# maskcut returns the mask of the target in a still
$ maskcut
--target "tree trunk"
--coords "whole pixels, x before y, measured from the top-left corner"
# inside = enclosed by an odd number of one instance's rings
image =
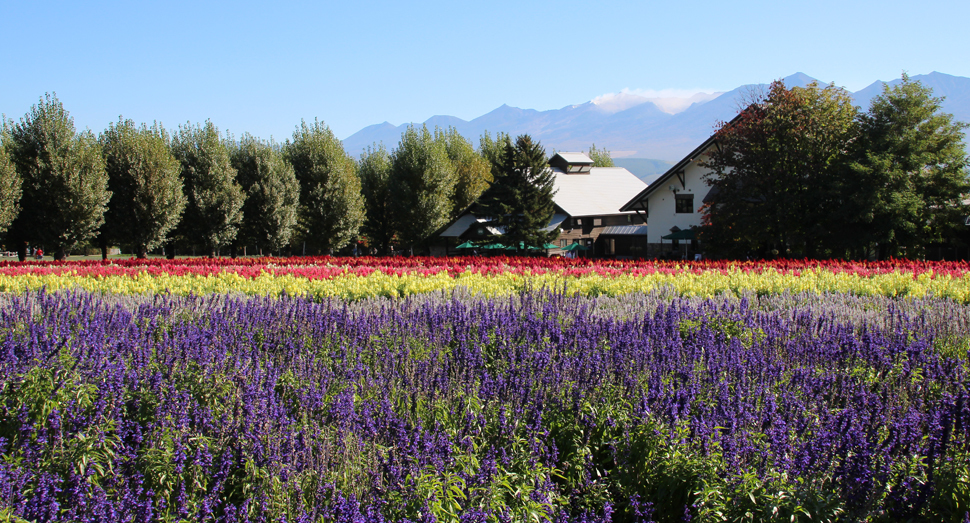
[[[57,246],[55,250],[54,256],[54,260],[57,261],[61,261],[65,260],[66,256],[66,253],[63,247],[64,246]]]
[[[146,259],[147,257],[147,249],[145,245],[146,244],[139,244],[137,247],[136,258],[141,259]]]
[[[169,242],[169,243],[165,249],[166,257],[168,259],[174,259],[176,255],[176,251],[174,242]]]
[[[108,254],[108,247],[106,238],[102,237],[99,238],[99,245],[101,253],[101,257],[103,261],[107,260]]]
[[[26,261],[27,255],[27,242],[23,241],[18,243],[17,252],[19,261],[22,262]]]
[[[238,249],[236,244],[235,242],[231,245],[230,250],[230,255],[232,259],[238,258],[237,257],[237,253]]]

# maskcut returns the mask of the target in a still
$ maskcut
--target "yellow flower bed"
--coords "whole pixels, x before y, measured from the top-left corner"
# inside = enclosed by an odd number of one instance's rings
[[[604,276],[596,274],[573,276],[555,272],[537,275],[508,273],[485,275],[468,271],[453,277],[444,272],[432,275],[409,274],[397,275],[374,272],[367,276],[343,275],[328,279],[314,279],[264,272],[252,279],[229,271],[208,275],[149,275],[143,272],[135,276],[79,276],[72,272],[56,275],[25,274],[16,276],[0,275],[0,292],[17,293],[45,288],[50,291],[76,288],[94,292],[122,294],[174,293],[179,295],[225,293],[272,296],[311,296],[317,299],[335,297],[353,300],[379,296],[396,298],[435,291],[451,291],[460,287],[484,296],[501,296],[533,289],[546,288],[573,294],[613,296],[668,287],[683,295],[711,296],[749,292],[760,294],[776,294],[784,291],[918,297],[929,295],[950,298],[961,303],[970,303],[970,276],[955,277],[925,273],[914,277],[912,273],[900,272],[863,276],[816,269],[806,270],[797,275],[769,269],[761,272],[746,272],[738,270],[691,273]]]

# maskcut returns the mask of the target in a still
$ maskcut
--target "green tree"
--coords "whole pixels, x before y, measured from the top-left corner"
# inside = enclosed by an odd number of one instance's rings
[[[453,126],[437,136],[443,139],[447,155],[454,171],[455,183],[452,208],[450,214],[452,218],[473,203],[488,187],[492,180],[491,167],[488,161],[476,152],[474,148]]]
[[[605,149],[599,149],[592,143],[587,155],[588,157],[593,160],[593,167],[614,167],[615,165],[613,160],[609,151]]]
[[[479,200],[479,213],[489,218],[487,224],[504,232],[488,239],[501,242],[507,246],[516,247],[520,245],[531,247],[540,247],[558,237],[560,230],[545,231],[554,213],[554,175],[548,167],[544,149],[528,135],[520,135],[513,144],[506,141],[498,166],[498,175],[490,187]]]
[[[423,242],[436,230],[448,222],[453,205],[452,200],[455,182],[452,168],[442,141],[436,138],[423,125],[420,131],[410,125],[403,135],[398,147],[391,155],[391,189],[393,196],[392,213],[400,241],[412,249]]]
[[[243,221],[237,242],[250,242],[261,250],[277,252],[289,245],[298,225],[300,187],[293,168],[284,158],[281,148],[274,143],[263,141],[245,133],[239,143],[235,144],[231,152],[231,162],[237,173],[237,179],[247,196],[243,208]]]
[[[242,189],[236,181],[236,171],[231,165],[229,151],[216,126],[209,120],[203,125],[181,125],[172,143],[172,150],[181,167],[181,171],[187,202],[184,217],[177,231],[187,243],[204,246],[209,257],[214,257],[220,247],[229,245],[235,238],[242,220],[242,207],[245,197]]]
[[[835,240],[832,231],[842,232],[833,222],[843,205],[843,196],[838,193],[844,172],[845,149],[856,134],[855,108],[847,91],[831,85],[821,88],[814,83],[804,88],[787,89],[782,81],[775,81],[765,96],[751,104],[730,122],[722,123],[716,133],[716,147],[712,147],[702,164],[711,170],[704,178],[714,189],[706,206],[701,238],[708,250],[720,255],[739,256],[749,253],[764,255],[816,256],[829,252]]]
[[[506,145],[511,143],[511,138],[507,133],[501,132],[497,133],[495,139],[492,138],[487,130],[480,136],[479,149],[479,154],[488,162],[493,182],[500,174],[501,164]]]
[[[361,196],[361,184],[357,174],[355,161],[346,154],[340,141],[324,123],[315,120],[311,126],[302,122],[285,148],[286,157],[293,166],[300,188],[301,210],[301,228],[302,238],[311,249],[320,252],[330,252],[346,245],[357,236],[364,219],[364,207]]]
[[[956,235],[956,228],[965,228],[962,220],[970,211],[963,201],[970,189],[968,182],[968,164],[963,131],[968,125],[953,120],[952,115],[941,112],[942,99],[933,97],[932,90],[904,74],[900,84],[885,88],[881,95],[872,100],[869,110],[859,117],[861,131],[860,138],[854,145],[850,179],[854,180],[852,208],[858,211],[852,217],[853,232],[865,246],[878,245],[879,256],[923,257],[927,245]]]
[[[108,207],[102,232],[103,245],[109,240],[132,244],[138,258],[146,258],[148,251],[161,245],[167,241],[168,234],[177,226],[186,205],[179,162],[170,152],[168,133],[157,123],[150,128],[143,124],[139,129],[132,120],[119,119],[118,124],[113,124],[101,135],[100,140],[108,176],[108,186],[114,195]]]
[[[6,233],[9,227],[20,211],[20,201],[22,193],[21,180],[6,150],[9,142],[9,127],[6,121],[3,121],[0,131],[0,235]]]
[[[55,95],[46,95],[19,122],[11,126],[6,147],[17,172],[22,180],[23,193],[20,212],[10,225],[10,238],[17,244],[20,260],[26,259],[26,242],[54,247],[55,259],[64,259],[67,253],[80,243],[91,239],[103,222],[105,210],[111,194],[107,187],[108,178],[98,141],[90,131],[76,132],[72,118]]]
[[[395,233],[393,214],[393,197],[391,181],[392,166],[390,157],[383,145],[379,144],[363,153],[360,160],[358,170],[361,182],[361,189],[366,211],[366,217],[362,227],[363,233],[367,236],[371,246],[376,247],[381,254],[387,254]]]

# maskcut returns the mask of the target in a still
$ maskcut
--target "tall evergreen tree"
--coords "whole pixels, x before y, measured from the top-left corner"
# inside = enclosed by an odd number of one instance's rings
[[[230,245],[235,238],[242,219],[242,207],[245,195],[236,180],[236,171],[231,164],[228,149],[215,125],[209,120],[203,125],[181,125],[172,143],[172,151],[181,164],[181,173],[187,199],[187,205],[183,219],[177,230],[185,242],[203,246],[210,257],[215,256],[218,248]]]
[[[970,211],[963,202],[970,190],[968,179],[968,158],[965,147],[963,130],[968,125],[954,121],[952,115],[941,112],[942,99],[931,96],[933,91],[904,74],[901,83],[892,87],[886,86],[882,94],[872,100],[869,110],[859,118],[861,134],[853,149],[854,160],[851,165],[852,192],[856,197],[851,208],[856,209],[854,234],[866,245],[877,245],[880,256],[923,257],[927,245],[957,234],[956,228],[964,229],[963,219]]]
[[[0,235],[5,234],[12,222],[19,213],[22,193],[21,179],[7,151],[7,146],[10,140],[9,136],[10,128],[5,120],[0,131]]]
[[[11,126],[7,148],[16,170],[22,180],[23,193],[20,212],[11,224],[9,237],[17,244],[20,260],[25,259],[27,242],[53,247],[55,259],[64,259],[68,251],[94,236],[104,220],[104,213],[111,194],[107,187],[108,178],[98,141],[90,131],[77,133],[72,119],[56,96],[46,95],[18,123]]]
[[[346,154],[340,141],[324,123],[315,120],[311,126],[302,122],[285,148],[286,157],[293,166],[296,177],[300,184],[301,214],[301,234],[308,247],[315,251],[327,253],[345,246],[357,236],[364,219],[364,207],[361,196],[361,183],[356,171],[356,162]]]
[[[392,165],[390,156],[382,144],[367,149],[361,157],[358,169],[360,175],[362,196],[364,200],[366,215],[362,230],[369,240],[372,247],[376,247],[381,254],[387,254],[396,232],[392,213],[393,207],[393,196],[391,182]]]
[[[453,203],[450,216],[455,216],[475,201],[488,187],[492,180],[491,167],[488,161],[476,152],[474,148],[455,128],[452,127],[437,135],[443,139],[447,155],[454,171],[455,185],[453,197]]]
[[[293,168],[284,158],[280,147],[273,143],[260,140],[245,133],[239,143],[234,146],[231,154],[232,164],[237,171],[237,180],[241,185],[246,195],[243,211],[243,221],[237,242],[248,242],[262,250],[277,252],[289,245],[298,225],[300,187]]]
[[[139,129],[132,120],[119,119],[116,125],[112,123],[100,138],[108,176],[108,185],[113,194],[105,216],[105,222],[101,233],[103,242],[112,241],[132,244],[138,258],[147,258],[147,252],[165,243],[168,235],[178,224],[186,203],[180,171],[180,162],[170,153],[168,133],[157,123],[151,127],[143,124]]]
[[[554,175],[548,167],[544,149],[528,135],[519,135],[514,144],[506,142],[498,166],[498,175],[490,187],[479,200],[479,213],[489,218],[486,224],[503,232],[494,236],[488,240],[501,242],[510,247],[540,247],[558,237],[560,230],[545,231],[554,213]]]
[[[442,140],[436,139],[423,125],[420,131],[410,125],[403,135],[398,147],[392,154],[391,189],[394,198],[392,208],[395,226],[402,244],[412,249],[422,243],[436,230],[448,221],[453,205],[451,200],[455,183],[454,174]]]

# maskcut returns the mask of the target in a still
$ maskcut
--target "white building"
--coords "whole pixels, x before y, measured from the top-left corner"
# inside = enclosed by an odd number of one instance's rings
[[[714,135],[704,142],[621,207],[622,212],[637,212],[649,226],[647,238],[647,255],[651,257],[674,254],[678,256],[691,258],[702,250],[693,232],[702,224],[702,207],[711,192],[711,186],[704,181],[704,176],[709,170],[699,165],[710,148],[717,146]]]
[[[593,167],[593,161],[583,153],[562,152],[554,155],[549,162],[554,177],[554,195],[555,213],[547,229],[560,228],[560,235],[555,242],[557,248],[546,251],[553,255],[562,254],[564,248],[574,243],[580,243],[587,249],[584,255],[614,257],[646,257],[647,228],[636,211],[619,209],[629,197],[645,188],[646,184],[626,169],[618,167]],[[468,241],[474,242],[488,232],[495,234],[501,231],[486,231],[485,217],[476,216],[474,204],[437,233],[439,240],[432,249],[433,255],[454,255],[468,252],[455,250],[456,246]]]

